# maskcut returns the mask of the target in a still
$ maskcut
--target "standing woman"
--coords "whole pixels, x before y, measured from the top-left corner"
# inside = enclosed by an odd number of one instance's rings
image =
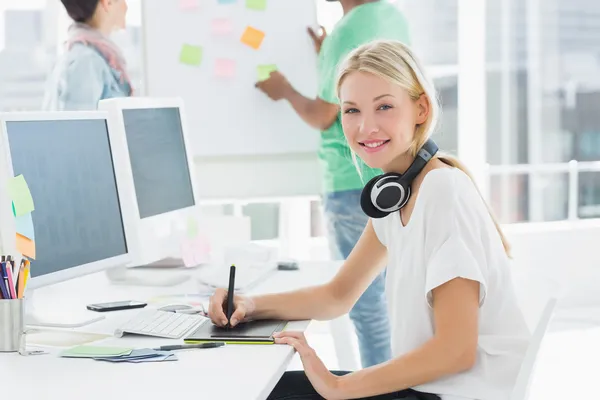
[[[131,96],[133,92],[132,86],[126,70],[126,63],[121,51],[109,37],[114,31],[125,28],[127,5],[126,0],[61,0],[69,16],[74,22],[69,28],[65,54],[58,61],[47,84],[43,106],[46,111],[83,110],[95,110],[100,100],[110,98]]]

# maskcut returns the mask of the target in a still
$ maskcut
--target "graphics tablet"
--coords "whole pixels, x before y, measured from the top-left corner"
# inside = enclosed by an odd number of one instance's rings
[[[194,331],[184,339],[184,343],[198,343],[216,341],[237,344],[274,344],[273,333],[283,331],[288,321],[274,320],[259,320],[242,323],[233,328],[222,328],[215,325],[208,321],[202,324]]]

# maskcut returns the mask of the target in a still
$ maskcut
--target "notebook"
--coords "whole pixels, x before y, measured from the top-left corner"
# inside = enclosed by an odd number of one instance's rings
[[[258,320],[256,321],[251,321],[239,324],[233,328],[222,328],[207,322],[201,325],[184,339],[184,343],[197,343],[218,341],[233,344],[274,344],[273,333],[283,331],[288,321],[274,320]]]

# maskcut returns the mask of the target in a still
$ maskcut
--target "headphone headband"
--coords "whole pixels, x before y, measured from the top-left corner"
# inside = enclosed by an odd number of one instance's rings
[[[432,139],[428,139],[422,147],[418,152],[414,161],[407,170],[402,176],[402,180],[406,182],[412,182],[414,179],[437,152],[439,150],[437,145]]]

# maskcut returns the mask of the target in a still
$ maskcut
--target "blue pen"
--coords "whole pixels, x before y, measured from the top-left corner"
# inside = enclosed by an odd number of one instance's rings
[[[2,277],[2,282],[0,282],[0,290],[4,299],[12,299],[12,298],[8,289],[9,288],[8,277],[6,269],[6,264],[7,263],[3,262],[0,264]]]

